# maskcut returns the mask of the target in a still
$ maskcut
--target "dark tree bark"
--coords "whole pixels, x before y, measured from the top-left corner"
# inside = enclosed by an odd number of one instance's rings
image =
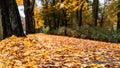
[[[7,3],[6,5],[7,1],[5,0],[0,0],[0,6],[2,18],[2,22],[3,32],[3,39],[7,37],[10,37],[12,34],[12,30],[10,21],[9,17],[9,13],[8,9],[9,7]]]
[[[35,33],[35,24],[33,16],[34,14],[34,10],[33,12],[34,8],[35,0],[31,0],[33,1],[31,3],[30,0],[23,0],[24,4],[24,11],[25,15],[26,29],[26,34],[30,34]]]
[[[57,24],[56,20],[56,16],[55,9],[53,11],[53,17],[54,25],[54,29],[56,29]],[[56,5],[55,4],[55,0],[53,0],[53,2],[52,6]],[[54,7],[53,6],[53,8],[54,8]]]
[[[59,29],[60,23],[60,11],[59,14],[57,16],[57,26]]]
[[[100,27],[102,27],[105,20],[104,21],[105,17],[105,12],[106,8],[105,10],[106,4],[108,2],[104,1],[104,7],[102,8],[101,15]]]
[[[120,12],[118,12],[117,17],[118,17],[117,26],[117,30],[120,30]],[[117,7],[119,11],[120,9],[120,0],[118,0],[118,6]]]
[[[76,13],[77,19],[77,23],[79,27],[82,25],[82,9],[84,5],[84,3],[82,3],[81,7],[80,5],[80,10],[77,10]],[[77,2],[77,7],[79,5]]]
[[[49,14],[48,7],[48,0],[45,0],[45,7],[44,7],[46,10],[45,15],[46,13],[45,20],[45,25],[49,26],[50,29],[49,30],[53,29],[52,28],[52,24],[50,19],[49,16],[48,12]]]
[[[101,28],[103,26],[104,18],[104,13],[102,11],[101,15],[100,26]]]
[[[66,10],[63,10],[63,16],[64,28],[64,35],[67,36],[67,22],[66,15],[67,17],[66,13]]]
[[[8,5],[9,5],[9,18],[12,26],[13,34],[17,36],[25,36],[22,25],[21,20],[21,19],[18,9],[17,5],[16,0],[6,0]]]
[[[92,8],[93,12],[93,22],[96,27],[97,25],[98,13],[99,1],[100,0],[93,0],[93,4]]]
[[[12,35],[21,36],[25,36],[25,35],[23,31],[21,20],[18,9],[17,5],[15,0],[0,0],[1,11],[2,19],[3,34],[3,38],[10,37]]]
[[[68,9],[63,8],[62,12],[63,10],[63,18],[64,30],[64,35],[67,36],[67,17],[66,10]],[[62,3],[64,0],[61,0]]]
[[[120,30],[120,11],[117,15],[118,19],[117,24],[117,30]]]

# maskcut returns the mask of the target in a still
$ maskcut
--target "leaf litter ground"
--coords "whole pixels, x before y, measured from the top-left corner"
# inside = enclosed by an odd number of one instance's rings
[[[19,37],[13,36],[4,40],[3,39],[0,43],[0,67],[7,68],[99,68],[120,68],[120,44],[111,43],[95,41],[81,39],[71,38],[72,37],[59,36],[43,34],[32,34],[25,37]]]

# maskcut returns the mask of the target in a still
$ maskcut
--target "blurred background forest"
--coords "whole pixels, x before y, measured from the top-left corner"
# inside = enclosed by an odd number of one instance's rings
[[[4,0],[0,5],[0,14],[1,12],[0,19],[0,38],[2,39],[8,37],[12,36],[10,35],[23,36],[27,34],[40,33],[44,33],[51,34],[68,36],[72,37],[89,39],[96,40],[111,42],[120,42],[120,0],[103,0],[105,1],[101,3],[101,0],[9,0],[12,2],[8,3],[7,4],[7,0]],[[8,21],[6,25],[5,22],[6,19]],[[20,26],[20,23],[22,23],[22,26]],[[10,7],[11,3],[13,6]],[[10,16],[6,16],[5,13],[8,15]],[[19,10],[19,13],[16,12]],[[5,18],[10,17],[7,19]],[[11,9],[12,7],[13,9],[13,10]],[[10,27],[12,28],[7,28]],[[6,8],[7,6],[7,10]],[[8,9],[8,13],[7,11]]]

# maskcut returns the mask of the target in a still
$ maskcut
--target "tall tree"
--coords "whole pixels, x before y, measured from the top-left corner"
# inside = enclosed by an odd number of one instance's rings
[[[119,12],[117,14],[118,19],[117,24],[117,30],[120,30],[120,0],[118,0],[118,4],[117,8]]]
[[[23,30],[21,20],[18,9],[16,2],[16,0],[0,0],[1,11],[2,19],[3,34],[3,38],[10,37],[12,35],[21,36],[25,36]]]
[[[53,15],[54,25],[54,29],[56,29],[57,24],[56,19],[56,15],[54,5],[55,7],[55,0],[52,1],[53,11]]]
[[[18,8],[16,1],[17,0],[6,0],[8,5],[9,5],[9,17],[12,27],[13,34],[17,36],[25,36],[24,33],[22,25],[21,18],[19,13]]]
[[[49,6],[48,5],[50,0],[41,0],[41,2],[43,6],[42,11],[44,22],[45,27],[48,26],[49,26],[49,30],[51,30],[52,26],[51,23],[52,25],[50,18],[49,11],[50,13],[49,8]],[[52,16],[52,15],[51,14],[51,16]],[[44,31],[44,28],[43,29]]]
[[[97,25],[98,13],[99,4],[99,0],[93,0],[92,11],[93,9],[93,22],[96,27]]]
[[[82,9],[84,5],[84,2],[80,3],[82,4],[80,7],[80,11],[78,8],[76,11],[77,18],[77,22],[78,26],[81,26],[82,24]],[[79,6],[79,0],[77,0],[78,2],[77,1],[77,6]]]
[[[3,34],[2,23],[2,19],[1,12],[1,8],[0,11],[0,40],[4,39],[3,38]]]
[[[67,17],[66,10],[68,9],[64,8],[63,7],[62,13],[63,11],[63,18],[64,30],[64,35],[67,36]],[[61,0],[62,3],[64,0]]]
[[[7,0],[0,0],[0,6],[1,12],[2,20],[3,34],[3,38],[10,37],[12,34],[12,29],[10,20],[9,15],[9,8],[8,10],[9,6],[7,3]]]
[[[105,15],[105,13],[106,1],[104,1],[103,7],[101,11],[101,18],[100,23],[100,27],[102,27],[105,20],[104,21],[105,17],[104,19]]]
[[[36,33],[35,32],[35,25],[33,15],[34,17],[34,10],[33,12],[34,8],[35,0],[32,0],[32,3],[31,0],[23,0],[24,8],[25,17],[26,27],[26,34]]]

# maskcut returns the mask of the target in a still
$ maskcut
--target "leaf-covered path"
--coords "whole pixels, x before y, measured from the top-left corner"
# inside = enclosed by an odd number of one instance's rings
[[[93,41],[89,40],[79,39],[68,37],[51,35],[41,34],[30,34],[32,35],[28,35],[25,39],[24,37],[20,38],[13,36],[4,40],[3,39],[0,43],[0,66],[4,66],[11,68],[45,68],[49,67],[58,68],[84,68],[82,67],[91,68],[99,68],[97,67],[104,68],[120,68],[120,44],[109,43],[103,42]]]

